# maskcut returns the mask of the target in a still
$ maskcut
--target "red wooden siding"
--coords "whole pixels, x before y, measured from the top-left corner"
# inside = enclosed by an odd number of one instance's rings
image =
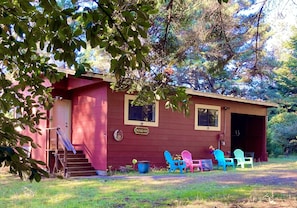
[[[148,127],[150,132],[148,136],[139,135],[135,135],[133,131],[135,126],[131,125],[124,125],[124,93],[116,93],[108,90],[108,131],[107,148],[108,150],[107,165],[116,168],[121,165],[131,164],[132,159],[143,160],[149,160],[152,166],[164,167],[166,165],[163,154],[164,150],[168,150],[173,154],[180,154],[182,150],[186,149],[192,152],[194,158],[212,158],[207,147],[211,145],[217,148],[217,139],[220,133],[225,133],[225,137],[226,145],[221,147],[224,152],[231,152],[231,113],[235,112],[243,114],[260,115],[265,119],[266,113],[266,108],[260,106],[216,99],[212,98],[198,97],[192,97],[192,104],[190,107],[190,114],[188,117],[180,113],[164,109],[164,102],[160,102],[159,127]],[[225,107],[229,107],[226,111],[222,108],[221,115],[221,131],[200,131],[194,130],[194,120],[195,104],[199,104],[198,103]],[[121,129],[124,134],[124,139],[118,142],[113,139],[113,132],[117,129]],[[253,143],[260,140],[266,141],[263,134],[259,135],[252,138]],[[259,128],[265,127],[265,121],[259,120]]]
[[[42,161],[46,163],[48,159],[47,155],[46,146],[46,136],[47,120],[40,120],[40,122],[38,126],[38,129],[39,127],[41,131],[40,133],[42,134],[36,133],[32,133],[27,127],[26,129],[21,131],[21,133],[30,137],[33,139],[34,143],[38,145],[38,147],[37,148],[33,148],[31,153],[31,157],[37,160],[38,160]],[[51,84],[48,80],[44,80],[44,86],[49,87],[51,86]],[[42,108],[39,108],[38,110],[45,113],[45,116],[47,112]],[[21,93],[30,94],[27,90]]]
[[[72,124],[73,130],[72,137],[72,141],[76,148],[84,150],[85,154],[96,170],[106,171],[107,164],[106,163],[106,151],[107,153],[106,144],[107,120],[107,97],[106,93],[107,83],[100,86],[90,86],[78,89],[73,92],[73,115]]]
[[[26,135],[32,138],[35,144],[40,145],[36,148],[37,149],[33,148],[31,153],[31,157],[37,160],[40,160],[46,163],[46,162],[48,159],[46,153],[46,131],[47,121],[45,120],[41,120],[39,126],[39,127],[41,130],[41,134],[37,133],[33,133],[31,132],[27,129],[23,131],[22,130],[22,134]]]

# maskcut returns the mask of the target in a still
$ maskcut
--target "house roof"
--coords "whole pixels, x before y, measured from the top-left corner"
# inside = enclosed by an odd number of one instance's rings
[[[205,92],[201,92],[196,90],[191,89],[187,89],[186,92],[190,95],[194,95],[204,97],[219,99],[224,100],[237,102],[251,104],[264,106],[269,107],[278,107],[278,104],[270,102],[268,102],[260,100],[253,100],[241,98],[236,97],[232,96],[229,96],[212,93]]]
[[[244,103],[258,105],[268,107],[278,107],[278,104],[270,102],[268,102],[260,100],[249,100],[251,99],[240,98],[232,96],[228,96],[214,93],[204,92],[199,91],[191,89],[186,89],[186,93],[190,95],[199,96],[204,97],[217,99],[230,101]],[[88,72],[82,75],[83,76],[88,77],[97,78],[101,79],[106,82],[114,82],[115,80],[113,76],[109,75],[97,74],[98,73]],[[74,70],[66,69],[58,69],[58,71],[66,74],[67,75],[75,75],[75,71]]]

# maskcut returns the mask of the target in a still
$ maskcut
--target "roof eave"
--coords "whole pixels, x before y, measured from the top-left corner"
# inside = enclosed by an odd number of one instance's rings
[[[219,99],[224,100],[236,102],[251,104],[263,106],[270,107],[278,107],[278,104],[270,102],[261,101],[257,100],[251,100],[240,98],[235,97],[231,96],[222,95],[213,93],[209,93],[197,91],[192,89],[186,89],[186,93],[190,95],[194,95],[204,97]]]
[[[86,77],[93,78],[98,78],[104,80],[102,81],[110,82],[114,82],[115,80],[114,76],[106,74],[99,74],[91,72],[87,72],[81,75]],[[75,76],[75,70],[68,69],[62,68],[57,68],[57,71],[62,73],[66,74],[66,78],[69,75]]]

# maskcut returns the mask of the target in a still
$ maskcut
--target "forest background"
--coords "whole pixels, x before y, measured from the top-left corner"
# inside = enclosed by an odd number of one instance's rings
[[[20,145],[31,142],[33,147],[37,148],[32,139],[19,133],[17,129],[28,128],[33,132],[40,131],[36,126],[45,116],[42,110],[33,111],[32,109],[49,109],[52,105],[51,89],[43,86],[44,76],[54,83],[64,76],[58,72],[59,68],[73,69],[78,77],[88,71],[114,76],[116,80],[111,87],[115,90],[125,90],[138,93],[137,103],[144,104],[161,99],[166,100],[166,107],[187,113],[188,97],[185,92],[185,88],[256,100],[257,99],[278,103],[279,107],[269,112],[268,137],[268,151],[275,156],[283,153],[285,149],[292,153],[297,152],[297,96],[297,30],[294,26],[296,22],[294,11],[296,4],[293,0],[256,0],[213,0],[209,1],[175,0],[128,0],[124,1],[110,0],[93,1],[89,0],[43,0],[35,1],[25,0],[19,1],[1,1],[0,6],[0,88],[1,99],[0,104],[0,162],[10,167],[11,171],[22,177],[24,172],[30,173],[30,180],[39,181],[46,172],[38,167],[44,163],[27,157]],[[31,93],[25,96],[24,91]]]

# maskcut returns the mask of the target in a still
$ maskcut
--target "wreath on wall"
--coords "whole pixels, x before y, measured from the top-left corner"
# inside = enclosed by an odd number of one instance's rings
[[[116,130],[115,130],[113,135],[115,140],[118,141],[122,141],[123,139],[123,131],[118,129]]]

